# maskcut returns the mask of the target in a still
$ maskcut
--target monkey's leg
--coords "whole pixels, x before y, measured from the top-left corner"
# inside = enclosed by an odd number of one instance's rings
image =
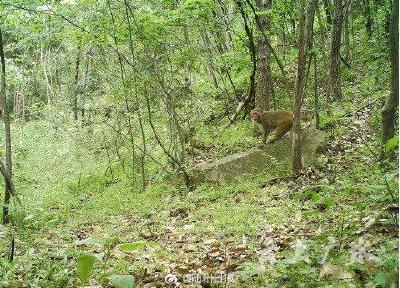
[[[274,132],[275,136],[269,143],[272,143],[280,139],[291,129],[292,125],[282,125],[277,127]]]
[[[270,133],[270,128],[268,127],[263,127],[263,131],[262,144],[265,145],[266,143],[266,141]]]

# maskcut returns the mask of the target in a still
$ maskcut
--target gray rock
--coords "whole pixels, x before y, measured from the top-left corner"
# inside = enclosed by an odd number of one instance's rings
[[[263,148],[253,148],[246,151],[233,154],[222,158],[213,162],[205,163],[196,166],[190,171],[191,179],[194,185],[204,182],[220,182],[227,181],[249,174],[253,174],[267,169],[272,172],[278,165],[285,168],[287,176],[291,171],[292,147],[292,134],[290,133],[280,140]],[[302,154],[304,166],[312,166],[317,159],[317,151],[325,142],[326,136],[322,131],[310,128],[302,131]]]

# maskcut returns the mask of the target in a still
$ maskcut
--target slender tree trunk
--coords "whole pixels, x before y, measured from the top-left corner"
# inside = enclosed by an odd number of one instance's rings
[[[385,104],[381,112],[382,118],[382,158],[386,157],[385,156],[385,149],[384,144],[390,139],[394,137],[395,131],[396,114],[399,102],[399,34],[399,29],[398,25],[399,21],[399,4],[398,0],[394,0],[392,5],[392,13],[390,27],[390,38],[391,60],[391,92],[387,99]]]
[[[334,16],[332,36],[331,53],[330,61],[331,59],[330,68],[330,82],[328,96],[329,101],[341,99],[342,97],[340,77],[340,48],[341,36],[343,13],[342,8],[343,8],[342,4],[342,0],[334,0]]]
[[[287,13],[283,12],[283,19],[282,36],[283,43],[282,48],[282,54],[283,62],[285,62],[286,58],[286,44],[287,46],[286,33],[287,30],[286,25],[286,14]]]
[[[185,145],[184,136],[183,130],[179,122],[178,115],[176,111],[176,104],[172,93],[169,89],[165,84],[165,81],[161,72],[157,76],[162,89],[166,97],[164,101],[169,118],[171,137],[172,143],[174,148],[172,153],[174,153],[175,158],[179,160],[180,163],[185,163],[185,157],[186,159],[185,150]],[[177,156],[178,151],[177,144],[181,145],[180,146],[180,157]],[[177,164],[173,161],[172,162],[173,164]]]
[[[323,23],[319,7],[317,4],[316,11],[316,15],[318,20],[320,37],[321,37],[321,48],[322,54],[325,60],[326,50],[326,29],[324,23]]]
[[[224,24],[226,28],[224,30],[224,42],[225,40],[224,46],[229,50],[231,49],[232,37],[228,28],[230,27],[230,18],[231,16],[229,15],[230,11],[230,5],[232,5],[232,3],[226,3],[226,1],[224,0],[218,0],[219,5],[221,10],[222,18]]]
[[[325,12],[327,19],[327,23],[330,25],[332,25],[332,3],[331,1],[333,0],[323,0],[323,1]]]
[[[141,112],[141,106],[139,96],[135,88],[134,90],[134,94],[137,107],[138,124],[141,132],[142,144],[140,163],[142,179],[142,191],[147,187],[147,179],[145,165],[145,157],[147,153],[147,149],[145,133],[143,120],[143,116]],[[135,63],[135,58],[136,60],[135,53],[134,44],[132,36],[132,32],[131,17],[133,14],[131,8],[126,0],[124,0],[125,8],[125,13],[127,20],[129,31],[129,42],[132,60],[132,63]],[[134,77],[136,82],[137,77],[135,72]]]
[[[79,89],[78,88],[79,76],[81,49],[81,40],[77,40],[79,41],[77,48],[77,53],[75,63],[75,72],[73,90],[74,88],[73,95],[73,110],[74,120],[77,121],[78,119],[78,110],[79,112],[78,105],[78,93]]]
[[[6,178],[6,188],[4,197],[3,210],[3,224],[7,224],[10,220],[9,209],[10,199],[13,192],[13,187],[8,183],[12,183],[12,158],[11,139],[11,135],[9,114],[6,95],[6,76],[5,59],[3,43],[2,32],[0,28],[0,55],[2,76],[1,79],[1,87],[3,115],[4,122],[5,128],[5,152],[6,160],[5,171],[8,176],[8,182]]]
[[[370,0],[363,0],[364,11],[365,21],[365,25],[367,33],[369,38],[372,36],[372,26],[373,24],[371,12],[371,7]]]
[[[299,41],[298,64],[296,84],[296,92],[294,100],[294,105],[293,112],[294,116],[293,135],[292,147],[293,163],[293,175],[298,175],[302,168],[301,143],[300,128],[301,108],[304,96],[304,90],[306,82],[305,72],[307,67],[306,54],[312,45],[313,22],[316,4],[317,4],[317,0],[313,0],[309,1],[307,9],[307,16],[305,10],[305,0],[300,0],[300,8],[299,31]],[[306,18],[307,20],[307,26],[306,23]]]
[[[26,121],[25,105],[25,97],[26,97],[24,93],[22,93],[22,116],[21,116],[24,122],[25,121]]]
[[[85,117],[85,108],[87,92],[87,87],[88,79],[90,71],[89,72],[91,60],[91,47],[88,47],[87,50],[85,57],[85,64],[84,75],[83,82],[84,80],[83,87],[83,97],[80,109],[81,111],[81,122],[83,126],[86,122]]]
[[[290,21],[292,28],[292,33],[295,34],[296,32],[296,24],[295,19],[291,18],[290,17]]]
[[[347,7],[348,10],[345,16],[344,23],[344,34],[343,38],[344,44],[344,57],[347,63],[350,59],[350,36],[349,25],[350,11],[350,7]]]
[[[116,32],[115,20],[113,10],[112,11],[110,0],[107,0],[107,6],[108,6],[113,26],[112,27],[112,35],[119,64],[122,85],[124,89],[124,100],[126,116],[126,121],[127,125],[130,144],[131,153],[132,173],[131,177],[132,181],[132,185],[134,186],[136,182],[135,167],[135,161],[136,163],[135,156],[135,145],[134,141],[133,128],[131,118],[131,112],[129,100],[128,95],[127,86],[125,78],[125,71],[123,63],[121,54],[119,50],[119,46],[117,41]]]
[[[255,107],[258,107],[266,111],[270,110],[270,103],[272,88],[272,78],[270,64],[270,53],[269,48],[264,37],[258,37],[256,45],[257,53],[257,66],[256,77],[257,81],[255,99]],[[264,11],[271,8],[271,0],[258,0],[257,5],[260,11]],[[270,28],[270,20],[265,16],[261,16],[263,17],[259,17],[260,23],[260,28],[267,32]]]
[[[317,68],[317,56],[315,52],[314,54],[314,105],[315,115],[316,125],[316,129],[320,129],[320,125],[319,104],[318,85]]]
[[[302,168],[301,153],[300,126],[300,118],[302,99],[304,91],[303,90],[305,81],[306,55],[306,48],[305,25],[306,18],[305,9],[305,0],[300,0],[299,17],[299,41],[298,64],[296,84],[296,92],[294,100],[294,121],[293,130],[292,151],[293,159],[292,163],[293,171],[293,175],[298,175]]]
[[[22,92],[18,89],[16,89],[14,93],[14,97],[13,104],[14,102],[13,108],[14,114],[16,119],[23,119],[23,113],[24,107],[23,109],[24,102],[23,97],[24,99],[24,96]]]
[[[185,25],[183,25],[183,30],[184,42],[186,47],[190,47],[190,40],[188,27],[185,23]],[[192,67],[190,63],[187,68],[188,68],[187,82],[189,85],[189,89],[191,89],[193,81],[192,71]]]
[[[46,92],[47,104],[51,104],[52,94],[52,90],[48,73],[47,69],[47,65],[48,59],[47,61],[48,56],[48,52],[42,47],[41,52],[41,57],[43,70],[43,74],[45,79],[46,85]]]
[[[250,7],[254,15],[255,21],[261,33],[265,40],[265,42],[277,63],[281,71],[283,76],[286,77],[286,73],[284,69],[284,66],[282,62],[278,56],[274,48],[272,47],[271,42],[268,38],[266,32],[261,28],[262,26],[260,19],[260,17],[257,13],[254,6],[250,0],[246,0],[247,5]]]
[[[201,38],[207,51],[207,66],[209,74],[212,78],[213,79],[214,87],[217,88],[219,87],[218,82],[218,81],[214,72],[215,68],[214,70],[213,60],[212,57],[213,53],[211,49],[211,42],[208,35],[206,30],[201,28],[200,27],[200,32]]]
[[[255,85],[256,63],[256,49],[253,36],[253,33],[249,25],[247,16],[245,11],[244,6],[241,0],[237,0],[236,3],[239,9],[242,19],[243,19],[245,31],[249,41],[248,47],[252,63],[252,70],[250,76],[249,75],[250,83],[249,90],[247,99],[250,101],[255,99]]]

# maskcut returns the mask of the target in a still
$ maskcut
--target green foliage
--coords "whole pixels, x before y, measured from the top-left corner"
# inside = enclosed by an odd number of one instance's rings
[[[134,286],[134,277],[130,275],[114,275],[110,277],[110,281],[115,287],[116,288],[133,288]]]
[[[93,255],[87,254],[85,254],[80,256],[77,260],[77,268],[80,281],[84,284],[87,283],[92,272],[94,264],[97,258]]]
[[[398,147],[399,142],[399,138],[397,134],[396,136],[388,140],[385,144],[385,149],[389,152],[393,151],[394,150]]]

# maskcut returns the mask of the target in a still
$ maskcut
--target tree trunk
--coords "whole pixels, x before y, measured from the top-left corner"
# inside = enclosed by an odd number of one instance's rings
[[[85,63],[84,68],[85,66],[83,81],[84,81],[83,85],[83,89],[82,94],[83,92],[83,97],[80,109],[81,111],[81,122],[83,126],[86,123],[85,118],[85,108],[87,92],[86,92],[89,74],[89,70],[91,61],[91,48],[89,47],[88,46],[85,58]]]
[[[255,96],[255,85],[256,63],[256,49],[253,36],[253,33],[249,25],[247,16],[244,8],[245,8],[243,4],[240,0],[237,0],[236,3],[239,9],[242,18],[244,23],[244,28],[249,42],[248,47],[250,55],[252,62],[252,69],[251,73],[249,77],[250,83],[248,95],[247,99],[250,101],[254,100]]]
[[[293,158],[292,163],[293,171],[293,175],[298,175],[302,168],[301,153],[300,128],[300,120],[301,106],[303,94],[303,89],[305,81],[306,55],[305,25],[306,16],[305,13],[305,0],[300,0],[300,7],[299,11],[300,15],[299,22],[299,41],[298,64],[296,84],[296,92],[294,100],[294,120],[293,131],[292,152]]]
[[[304,91],[306,79],[305,78],[305,73],[307,64],[306,61],[306,52],[311,48],[312,44],[313,23],[316,4],[317,4],[317,0],[312,0],[308,3],[307,16],[305,10],[305,0],[300,0],[299,37],[298,65],[296,83],[296,92],[294,100],[294,105],[293,112],[294,116],[293,135],[292,147],[293,163],[292,161],[293,169],[293,175],[298,175],[302,169],[301,152],[300,126],[301,108],[304,96]],[[306,24],[306,18],[307,20],[307,27]]]
[[[319,7],[317,5],[316,10],[316,15],[318,20],[320,36],[321,38],[321,48],[322,54],[325,60],[326,50],[326,31],[324,23],[323,23]]]
[[[13,104],[14,102],[13,108],[14,114],[16,119],[24,119],[24,94],[17,88],[14,93],[14,99]]]
[[[328,94],[328,99],[329,101],[341,99],[342,98],[340,78],[340,48],[341,36],[343,13],[342,8],[342,0],[334,0],[334,15],[332,37],[331,52],[330,75],[330,82]]]
[[[142,146],[140,160],[140,165],[142,180],[142,191],[144,191],[147,186],[147,180],[145,164],[145,158],[147,153],[147,149],[143,118],[141,111],[141,101],[135,88],[133,92],[134,93],[137,109],[136,109],[139,127],[140,129],[142,141]],[[131,53],[132,63],[135,63],[136,55],[135,56],[134,42],[132,37],[131,18],[133,13],[130,6],[126,0],[124,0],[125,9],[125,13],[128,25],[129,37],[129,45]],[[135,81],[138,79],[135,72],[134,77]]]
[[[43,69],[43,74],[45,79],[46,85],[46,92],[47,104],[51,104],[52,98],[52,88],[50,82],[50,78],[48,74],[47,68],[48,54],[50,52],[44,51],[44,49],[42,46],[41,53],[41,57]]]
[[[364,11],[365,21],[365,25],[367,33],[369,38],[372,36],[372,27],[373,23],[371,13],[371,7],[370,0],[363,0]]]
[[[107,0],[107,4],[110,14],[112,22],[112,35],[115,47],[115,51],[117,55],[120,70],[121,78],[121,82],[124,89],[123,93],[124,97],[125,110],[126,116],[126,121],[128,132],[130,144],[132,169],[130,170],[132,171],[130,176],[132,181],[132,186],[134,186],[136,182],[136,175],[135,171],[136,155],[134,139],[133,131],[133,127],[131,119],[131,112],[130,103],[128,95],[127,86],[125,78],[125,71],[123,62],[116,35],[116,26],[113,11],[111,7],[110,0]]]
[[[281,71],[283,76],[286,78],[286,73],[284,69],[284,66],[273,47],[272,48],[271,42],[268,38],[264,30],[264,29],[261,28],[262,26],[260,19],[260,17],[257,13],[254,6],[250,0],[246,0],[246,2],[251,9],[254,15],[255,21],[256,22],[259,29],[265,40],[265,42],[268,47],[270,51],[274,57]]]
[[[399,15],[399,5],[398,0],[393,1],[390,29],[391,67],[391,92],[387,99],[385,104],[381,112],[382,118],[382,157],[385,158],[385,149],[384,144],[390,139],[394,137],[395,131],[396,113],[399,102],[399,53],[399,31],[398,27]]]
[[[258,37],[256,45],[257,53],[257,66],[256,77],[257,81],[255,99],[255,107],[258,107],[265,111],[270,110],[270,103],[272,88],[272,78],[270,64],[270,52],[267,44],[265,38],[261,36],[262,37]],[[258,8],[261,12],[271,8],[271,0],[258,0],[257,3]],[[270,28],[270,20],[265,16],[259,17],[260,21],[260,28],[267,32]]]
[[[207,61],[206,70],[213,80],[214,86],[216,88],[220,87],[219,86],[217,78],[214,72],[215,70],[213,62],[213,57],[212,59],[213,52],[211,49],[212,45],[209,37],[206,30],[202,28],[199,28],[200,35],[206,50],[207,50],[206,57],[207,55]]]
[[[231,3],[227,3],[226,4],[224,0],[218,0],[220,11],[220,16],[223,27],[221,25],[222,34],[225,48],[228,52],[231,48],[232,37],[228,28],[230,24],[228,23],[230,22],[229,17],[229,5],[231,5]]]
[[[73,108],[74,120],[77,121],[78,119],[78,110],[79,112],[78,105],[78,86],[79,78],[80,60],[81,50],[81,46],[80,39],[78,44],[77,51],[77,52],[75,64],[75,72],[73,88],[74,89],[73,94]]]
[[[345,16],[344,23],[344,31],[343,35],[344,47],[344,57],[346,62],[348,62],[350,59],[350,38],[349,23],[350,11],[350,7],[347,7],[347,12]]]
[[[316,129],[320,129],[320,125],[319,104],[318,85],[317,68],[317,56],[318,55],[314,54],[314,102],[315,118],[316,124],[315,122]]]
[[[11,135],[9,114],[6,95],[6,79],[5,58],[3,45],[2,32],[0,28],[0,55],[2,75],[1,80],[1,88],[3,112],[3,116],[5,128],[5,152],[6,160],[5,171],[4,175],[8,174],[8,182],[6,176],[6,186],[4,198],[3,209],[3,224],[6,224],[10,222],[9,209],[10,199],[13,192],[12,184],[12,164]]]
[[[330,25],[332,25],[332,17],[331,13],[332,9],[332,4],[331,0],[323,0],[323,1],[325,12],[327,19],[327,23]]]
[[[284,63],[286,59],[286,49],[287,51],[286,47],[287,43],[286,36],[287,27],[286,22],[286,15],[284,11],[283,13],[283,17],[282,34],[282,42],[283,40],[282,49],[282,56]]]

